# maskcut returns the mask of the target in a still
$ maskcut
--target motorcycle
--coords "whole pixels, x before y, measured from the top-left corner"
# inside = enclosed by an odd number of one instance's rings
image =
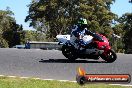
[[[87,43],[89,43],[86,46],[80,47],[79,43],[78,43],[76,38],[74,37],[76,36],[68,35],[57,35],[56,38],[57,38],[59,42],[59,43],[57,44],[62,45],[61,50],[63,55],[71,61],[75,61],[77,58],[84,59],[91,59],[98,60],[100,57],[107,62],[110,63],[114,62],[117,58],[117,56],[114,50],[112,49],[108,40],[104,35],[95,33],[94,32],[94,36],[86,35],[83,37],[83,40]],[[83,49],[80,49],[81,48]]]

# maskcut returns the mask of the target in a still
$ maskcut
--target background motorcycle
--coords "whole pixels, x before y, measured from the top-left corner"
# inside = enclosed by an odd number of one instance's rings
[[[116,53],[112,49],[107,38],[104,36],[103,35],[94,33],[94,36],[85,35],[83,38],[84,41],[87,42],[91,42],[88,45],[84,46],[82,50],[79,50],[81,49],[77,47],[79,47],[79,43],[76,40],[76,38],[72,38],[75,36],[67,35],[58,35],[56,36],[59,42],[59,44],[62,44],[62,49],[61,47],[62,53],[66,58],[67,58],[72,61],[76,60],[77,58],[88,59],[93,59],[98,60],[100,57],[107,62],[111,63],[115,61],[117,58],[117,57]]]

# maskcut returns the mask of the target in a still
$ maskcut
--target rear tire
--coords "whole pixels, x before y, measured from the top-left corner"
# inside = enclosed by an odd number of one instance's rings
[[[103,55],[101,55],[101,58],[107,62],[107,63],[111,63],[115,61],[117,58],[117,56],[114,50],[110,50],[107,56]]]
[[[77,59],[77,54],[74,48],[75,47],[63,45],[62,48],[62,54],[67,58],[69,59],[67,60],[74,61]]]

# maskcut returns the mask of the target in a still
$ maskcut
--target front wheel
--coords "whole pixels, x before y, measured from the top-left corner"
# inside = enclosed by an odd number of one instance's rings
[[[111,50],[106,54],[108,55],[101,55],[101,58],[107,62],[110,63],[114,62],[117,58],[117,56],[115,52],[113,51],[115,50]]]
[[[67,58],[69,59],[67,60],[74,61],[77,59],[77,55],[75,50],[74,47],[70,46],[63,45],[62,48],[62,54]]]

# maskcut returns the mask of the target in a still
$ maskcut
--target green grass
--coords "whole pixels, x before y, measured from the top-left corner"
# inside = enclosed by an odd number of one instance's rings
[[[4,77],[0,77],[0,88],[132,88],[132,87],[127,87],[117,86],[102,84],[86,84],[82,86],[77,84],[77,83],[66,82],[52,81],[48,81],[31,79],[32,78],[28,79],[14,78]]]

